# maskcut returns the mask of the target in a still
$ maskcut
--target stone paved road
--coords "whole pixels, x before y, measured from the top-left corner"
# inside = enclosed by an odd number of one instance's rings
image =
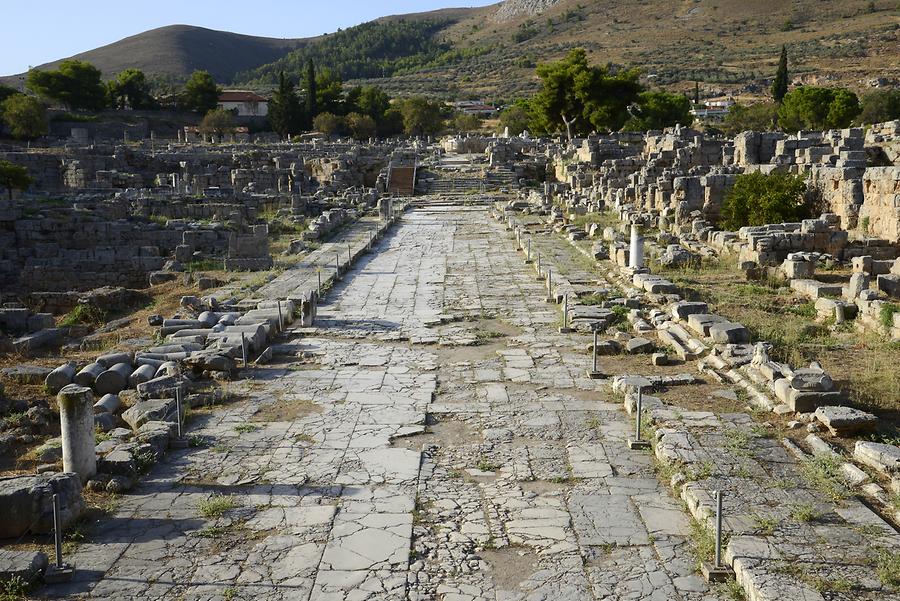
[[[172,453],[77,552],[78,582],[47,589],[47,594],[105,599],[375,599],[512,600],[516,599],[703,600],[715,598],[694,571],[688,518],[655,478],[649,455],[624,448],[632,424],[601,383],[587,379],[586,337],[556,334],[560,308],[546,303],[543,288],[516,253],[506,233],[481,209],[460,206],[416,209],[337,285],[320,308],[316,331],[295,332],[274,364],[253,371],[252,378],[229,385],[238,401],[194,415],[192,428],[208,445]]]

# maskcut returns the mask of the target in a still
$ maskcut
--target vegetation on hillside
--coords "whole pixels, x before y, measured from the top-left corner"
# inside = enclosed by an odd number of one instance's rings
[[[299,78],[306,68],[309,61],[313,61],[320,69],[332,71],[343,80],[367,78],[385,78],[400,72],[411,71],[426,67],[450,63],[478,54],[480,50],[469,50],[454,48],[452,44],[438,39],[437,34],[452,22],[445,20],[413,20],[399,19],[387,21],[374,21],[336,32],[318,41],[307,44],[276,61],[253,70],[238,74],[237,80],[252,85],[277,83],[279,75],[283,70],[289,77]]]

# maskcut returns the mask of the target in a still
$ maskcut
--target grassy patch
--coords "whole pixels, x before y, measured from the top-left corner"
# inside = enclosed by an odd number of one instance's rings
[[[715,591],[719,596],[729,601],[746,601],[747,597],[743,588],[736,580],[729,580],[728,582],[717,585]]]
[[[487,472],[495,472],[499,470],[501,466],[498,464],[492,462],[485,458],[481,458],[476,466],[480,471]]]
[[[0,583],[0,601],[18,601],[27,599],[30,588],[30,584],[19,576],[14,576]]]
[[[252,424],[241,424],[233,427],[234,431],[238,433],[249,433],[257,431],[259,427]]]
[[[226,528],[215,526],[204,528],[198,531],[196,535],[202,538],[218,538],[226,534],[227,532]]]
[[[208,518],[218,517],[224,514],[225,512],[238,506],[236,501],[231,495],[214,495],[207,499],[202,501],[198,504],[198,508],[202,516]]]
[[[105,320],[106,313],[100,309],[92,305],[82,303],[77,305],[68,313],[61,318],[59,324],[60,326],[67,327],[78,325],[102,325]]]
[[[876,571],[882,584],[888,587],[895,588],[900,588],[900,552],[884,548],[878,550],[876,557]]]
[[[778,520],[770,516],[764,516],[757,514],[752,514],[752,518],[761,535],[770,536],[775,532],[778,525]]]
[[[699,463],[691,465],[687,470],[686,476],[689,481],[697,481],[704,480],[712,476],[714,466],[711,461],[704,461]]]
[[[886,330],[890,330],[893,326],[893,315],[900,310],[900,305],[893,303],[886,303],[881,306],[879,314],[879,320],[881,324]]]
[[[803,503],[794,506],[791,510],[791,517],[797,521],[806,523],[816,520],[820,515],[813,504]]]
[[[835,502],[839,502],[850,496],[841,472],[841,458],[831,455],[818,455],[804,460],[801,466],[801,474],[804,480],[811,486],[826,495]]]

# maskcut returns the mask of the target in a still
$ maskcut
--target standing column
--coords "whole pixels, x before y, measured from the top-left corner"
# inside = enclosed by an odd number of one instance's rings
[[[80,476],[83,483],[96,474],[96,461],[93,410],[93,396],[90,388],[74,384],[69,384],[61,389],[57,396],[61,423],[63,471],[76,473]]]
[[[631,236],[629,258],[629,267],[633,269],[640,269],[644,267],[644,240],[642,235],[640,234],[639,225],[634,222],[631,227]]]

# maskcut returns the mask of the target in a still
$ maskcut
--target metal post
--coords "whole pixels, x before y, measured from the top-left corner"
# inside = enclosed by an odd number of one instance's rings
[[[335,278],[339,277],[340,273],[339,260],[339,253],[335,253],[335,259],[336,273]]]
[[[279,327],[279,331],[282,332],[284,331],[284,323],[281,302],[280,298],[277,302],[278,313]]]
[[[54,531],[56,562],[57,568],[63,568],[62,553],[62,540],[60,512],[60,504],[58,494],[52,494],[52,501]]]
[[[182,393],[180,383],[175,389],[176,411],[177,435],[180,440],[183,437],[182,426]]]
[[[244,332],[241,332],[242,357],[242,363],[245,368],[247,367],[248,359],[248,354],[246,340],[246,336]]]
[[[635,442],[642,443],[641,434],[641,424],[642,402],[642,388],[638,386],[638,393],[636,403],[636,413],[635,411],[636,419]]]
[[[321,298],[322,292],[321,272],[321,268],[317,268],[317,271],[316,269],[318,283],[317,288],[317,295]]]
[[[527,241],[526,256],[526,260],[529,264],[531,261],[531,240],[530,237]]]
[[[552,293],[552,270],[548,268],[547,273],[547,279],[546,283],[548,292],[548,299],[547,297],[548,302],[553,302]]]
[[[714,568],[722,568],[721,559],[722,527],[722,494],[720,490],[715,491],[716,505],[716,522],[715,545],[715,559]]]
[[[595,373],[597,372],[597,358],[598,354],[597,352],[598,338],[599,328],[595,326],[593,329],[593,334],[592,357],[592,372]]]
[[[537,256],[536,262],[537,268],[538,277],[540,278],[542,270],[541,267],[541,256],[540,251],[538,251]]]
[[[347,247],[348,253],[348,267],[351,262],[352,262],[352,258],[351,247],[348,243]]]
[[[568,327],[568,294],[563,294],[563,314],[562,325],[559,329],[559,333],[568,333],[571,331]]]

